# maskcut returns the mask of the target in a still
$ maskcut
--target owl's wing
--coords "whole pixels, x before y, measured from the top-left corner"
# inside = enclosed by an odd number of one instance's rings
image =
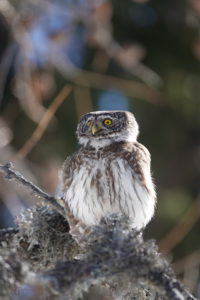
[[[75,153],[71,156],[68,156],[66,160],[64,162],[62,167],[60,171],[59,177],[60,185],[60,192],[63,203],[64,209],[65,207],[66,216],[70,226],[70,228],[76,225],[78,221],[74,216],[70,210],[68,204],[65,200],[65,194],[72,181],[74,170],[77,153]]]
[[[64,204],[67,219],[69,223],[71,236],[72,235],[75,239],[76,241],[80,243],[84,234],[88,232],[88,227],[75,217],[71,211],[69,206],[66,200],[65,199],[65,195],[67,190],[72,182],[74,175],[75,170],[77,170],[81,165],[81,156],[79,155],[79,151],[68,157],[67,158],[64,162],[60,173],[61,189],[62,193],[62,197]]]
[[[149,151],[140,143],[136,142],[128,145],[127,146],[124,152],[123,158],[128,162],[127,167],[132,169],[131,173],[132,177],[132,185],[130,188],[131,193],[134,204],[134,209],[133,227],[140,229],[145,227],[152,217],[154,213],[155,206],[156,200],[156,194],[154,186],[152,179],[150,167],[151,160]]]
[[[76,153],[71,156],[68,156],[66,160],[64,162],[62,168],[60,172],[60,176],[61,188],[63,198],[66,191],[70,185],[72,181],[74,173],[75,167],[76,167],[75,165],[77,153]]]
[[[125,153],[124,157],[127,161],[129,165],[137,176],[139,180],[141,185],[150,192],[153,198],[155,198],[155,190],[151,174],[151,157],[149,152],[147,148],[143,145],[137,142],[131,145]]]

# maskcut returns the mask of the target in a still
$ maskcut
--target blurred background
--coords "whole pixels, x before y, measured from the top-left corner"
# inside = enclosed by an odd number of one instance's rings
[[[139,141],[148,148],[152,156],[152,170],[158,194],[158,201],[156,215],[145,231],[145,238],[152,238],[158,241],[160,249],[173,264],[176,274],[196,296],[200,296],[200,174],[200,0],[72,0],[0,0],[0,164],[10,161],[15,162],[15,168],[25,176],[51,194],[58,192],[58,171],[67,156],[78,148],[75,135],[76,125],[81,115],[89,111],[119,109],[132,111],[135,115],[140,127]],[[14,226],[13,218],[23,209],[32,205],[38,201],[14,184],[5,181],[0,177],[0,227]]]

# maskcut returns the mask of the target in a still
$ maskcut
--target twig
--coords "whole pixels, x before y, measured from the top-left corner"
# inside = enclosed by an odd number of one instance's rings
[[[58,212],[64,216],[65,216],[64,208],[59,204],[57,199],[55,197],[51,196],[42,190],[26,179],[18,172],[17,172],[11,168],[13,167],[11,163],[8,163],[4,165],[0,165],[0,172],[4,173],[6,179],[15,181],[16,182],[23,186],[37,197],[43,200],[47,203],[52,207],[58,211]]]
[[[0,67],[0,103],[2,100],[2,98],[4,94],[4,90],[6,81],[12,64],[13,58],[15,54],[17,46],[17,44],[13,42],[9,42],[9,43],[5,51],[2,60],[1,58]]]
[[[199,208],[199,199],[197,199],[187,212],[182,218],[179,223],[175,225],[175,226],[159,243],[159,247],[161,252],[164,253],[169,253],[180,241],[184,239],[185,236],[189,233],[191,229],[198,220],[200,215]]]
[[[184,270],[187,265],[188,270],[189,269],[191,269],[195,267],[196,266],[200,265],[200,250],[198,250],[178,260],[173,263],[173,267],[176,273],[177,274],[181,274]]]
[[[13,159],[13,161],[24,158],[32,149],[38,142],[40,140],[44,133],[48,125],[55,113],[58,108],[69,94],[73,88],[69,85],[65,85],[56,97],[44,114],[40,122],[35,130],[31,136],[25,143]]]
[[[129,80],[122,78],[118,78],[110,75],[106,75],[94,72],[85,71],[81,70],[80,72],[75,75],[77,76],[71,77],[72,81],[79,85],[104,89],[115,89],[120,90],[126,94],[128,96],[134,97],[139,99],[143,99],[155,105],[158,105],[162,103],[161,101],[162,95],[159,91],[154,88],[149,87],[142,83],[137,81]]]
[[[109,75],[101,74],[100,73],[77,69],[76,72],[69,72],[64,63],[62,59],[55,58],[55,61],[52,62],[55,68],[59,70],[66,78],[77,85],[90,88],[94,88],[106,90],[112,89],[120,90],[128,96],[147,101],[148,102],[154,105],[162,105],[163,96],[161,92],[154,88],[148,86],[141,82],[134,80],[130,80]]]
[[[84,114],[90,111],[92,111],[92,104],[90,92],[90,89],[86,87],[76,86],[74,89],[74,93],[75,101],[77,116],[79,118]],[[84,102],[83,100],[84,98]]]

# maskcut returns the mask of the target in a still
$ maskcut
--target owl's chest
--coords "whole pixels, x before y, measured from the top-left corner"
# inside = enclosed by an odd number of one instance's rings
[[[99,198],[99,201],[105,202],[104,199],[106,198],[109,200],[111,196],[111,191],[113,196],[113,190],[115,186],[122,178],[124,174],[125,170],[125,162],[119,159],[103,158],[105,159],[84,159],[80,167],[75,172],[73,177],[73,181],[72,185],[82,191],[82,194],[79,193],[79,199],[83,199],[87,196],[92,200],[89,202],[93,203],[95,198]],[[124,165],[124,168],[121,167]]]
[[[97,223],[100,219],[108,213],[123,212],[123,206],[120,210],[120,205],[124,206],[120,199],[131,198],[131,192],[129,190],[133,184],[133,171],[128,165],[127,161],[120,158],[114,158],[108,157],[101,159],[84,159],[79,169],[74,172],[72,182],[66,194],[66,199],[74,215],[89,225]]]
[[[103,202],[105,198],[112,202],[112,198],[116,197],[117,191],[116,192],[117,186],[123,185],[123,182],[129,180],[131,176],[132,171],[126,160],[119,158],[106,157],[102,159],[85,159],[82,164],[79,170],[77,170],[77,178],[79,178],[79,186],[82,186],[82,189],[86,191],[87,194],[93,195],[99,199]]]

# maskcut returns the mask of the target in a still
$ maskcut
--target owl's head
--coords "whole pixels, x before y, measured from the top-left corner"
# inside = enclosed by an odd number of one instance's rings
[[[97,111],[88,113],[81,117],[77,127],[77,136],[80,144],[94,147],[103,147],[111,144],[115,142],[123,141],[132,142],[136,141],[139,131],[138,125],[132,113],[127,111]]]

